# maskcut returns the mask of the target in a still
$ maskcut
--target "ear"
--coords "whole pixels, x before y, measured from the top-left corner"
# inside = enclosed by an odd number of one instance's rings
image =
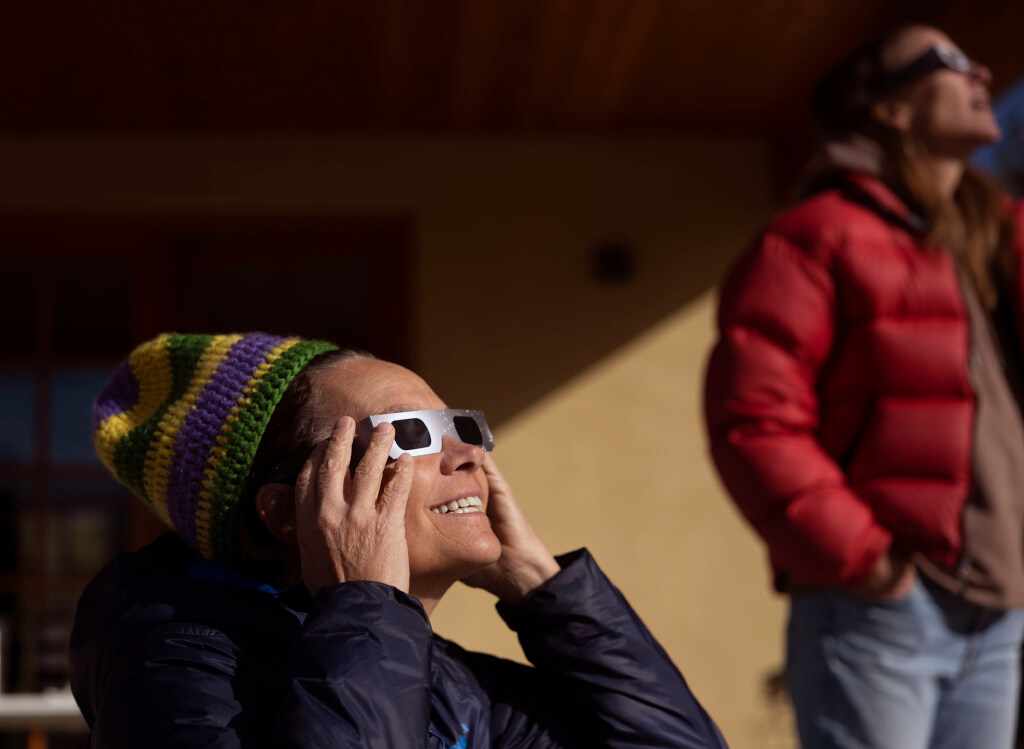
[[[284,543],[293,542],[296,534],[296,515],[294,497],[294,487],[279,483],[271,483],[262,485],[257,491],[255,497],[256,512],[266,528],[275,538]]]
[[[905,133],[910,130],[912,119],[912,108],[908,101],[896,99],[883,99],[871,104],[871,115],[881,124],[898,131]]]

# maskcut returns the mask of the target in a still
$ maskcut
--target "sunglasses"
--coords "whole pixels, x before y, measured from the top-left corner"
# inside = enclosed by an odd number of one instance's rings
[[[873,84],[872,88],[876,94],[888,93],[914,82],[935,71],[944,68],[966,75],[981,66],[958,49],[945,43],[936,43],[925,52],[897,71],[880,76]]]
[[[485,451],[492,452],[494,445],[493,437],[483,412],[478,410],[444,409],[440,410],[422,410],[371,415],[357,422],[352,448],[350,467],[354,470],[369,445],[374,428],[384,422],[390,423],[394,429],[394,441],[388,454],[392,460],[405,453],[415,456],[442,452],[443,436],[448,435],[464,443],[479,447]],[[279,483],[294,484],[303,466],[315,448],[311,447],[276,462],[266,473],[260,483]]]

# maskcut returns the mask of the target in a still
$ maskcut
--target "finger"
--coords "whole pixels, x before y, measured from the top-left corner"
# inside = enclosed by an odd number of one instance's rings
[[[490,484],[499,483],[508,485],[497,466],[495,461],[490,453],[485,453],[481,466],[487,479]]]
[[[529,523],[522,508],[514,495],[510,486],[499,470],[492,456],[488,453],[484,458],[482,465],[488,484],[488,498],[486,512],[493,525],[500,525],[507,528],[523,529],[532,533]]]
[[[295,481],[296,496],[314,496],[317,486],[317,477],[326,449],[326,440],[316,445],[302,467]]]
[[[354,420],[348,416],[343,416],[336,423],[329,438],[326,442],[320,463],[317,468],[317,489],[316,494],[321,505],[344,501],[345,497],[344,486],[350,460],[354,430]]]
[[[377,506],[380,513],[400,518],[404,518],[412,483],[414,469],[412,457],[404,452],[394,463],[388,477],[383,484]]]
[[[497,510],[504,498],[512,499],[512,495],[510,487],[498,468],[496,463],[488,452],[481,463],[488,486],[489,495],[488,512],[490,513],[492,507]]]
[[[300,530],[313,527],[320,505],[317,488],[317,479],[319,468],[326,450],[326,440],[317,445],[303,466],[295,482],[296,522]]]
[[[352,492],[353,496],[352,503],[363,508],[374,508],[380,492],[384,468],[388,460],[391,446],[394,440],[394,429],[390,423],[384,422],[375,427],[366,451],[354,471]]]

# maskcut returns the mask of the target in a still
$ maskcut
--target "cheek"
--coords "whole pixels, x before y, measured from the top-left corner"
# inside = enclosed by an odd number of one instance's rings
[[[416,509],[420,510],[424,509],[433,503],[433,482],[429,472],[421,469],[414,464],[414,472],[407,505],[407,516],[411,514]]]
[[[971,97],[970,91],[963,81],[956,81],[944,80],[941,85],[936,85],[928,92],[928,96],[924,104],[928,117],[933,125],[940,127],[944,124],[958,120],[971,111],[970,101]]]

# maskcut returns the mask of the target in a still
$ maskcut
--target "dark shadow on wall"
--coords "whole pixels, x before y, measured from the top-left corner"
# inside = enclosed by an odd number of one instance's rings
[[[765,140],[749,138],[601,138],[247,137],[206,135],[126,138],[82,136],[0,138],[0,156],[11,168],[0,184],[0,234],[5,258],[69,284],[97,264],[121,268],[107,287],[98,279],[28,302],[13,301],[9,315],[32,313],[21,328],[34,331],[59,301],[63,315],[90,332],[82,340],[102,335],[97,313],[116,320],[107,346],[122,351],[162,330],[261,329],[325,337],[365,347],[419,370],[442,398],[459,407],[483,408],[497,426],[712,288],[774,204],[772,197],[770,148]],[[35,288],[30,272],[21,289]]]
[[[617,239],[615,245],[628,248],[630,260],[612,259],[614,267],[627,263],[633,268],[629,277],[610,279],[594,268],[603,243],[590,247],[590,253],[575,253],[576,275],[573,283],[569,271],[560,278],[547,278],[541,269],[531,278],[510,276],[509,285],[493,303],[507,311],[490,319],[487,329],[463,346],[453,346],[447,357],[425,357],[424,375],[442,397],[484,409],[492,423],[499,425],[539,401],[713,289],[747,241],[746,232],[755,230],[759,217],[745,216],[741,221],[745,228],[742,232],[708,228],[706,236],[690,228],[691,245],[681,247],[673,254],[659,256]],[[611,402],[605,405],[610,417],[619,406]],[[509,298],[519,298],[519,304],[506,303]]]

